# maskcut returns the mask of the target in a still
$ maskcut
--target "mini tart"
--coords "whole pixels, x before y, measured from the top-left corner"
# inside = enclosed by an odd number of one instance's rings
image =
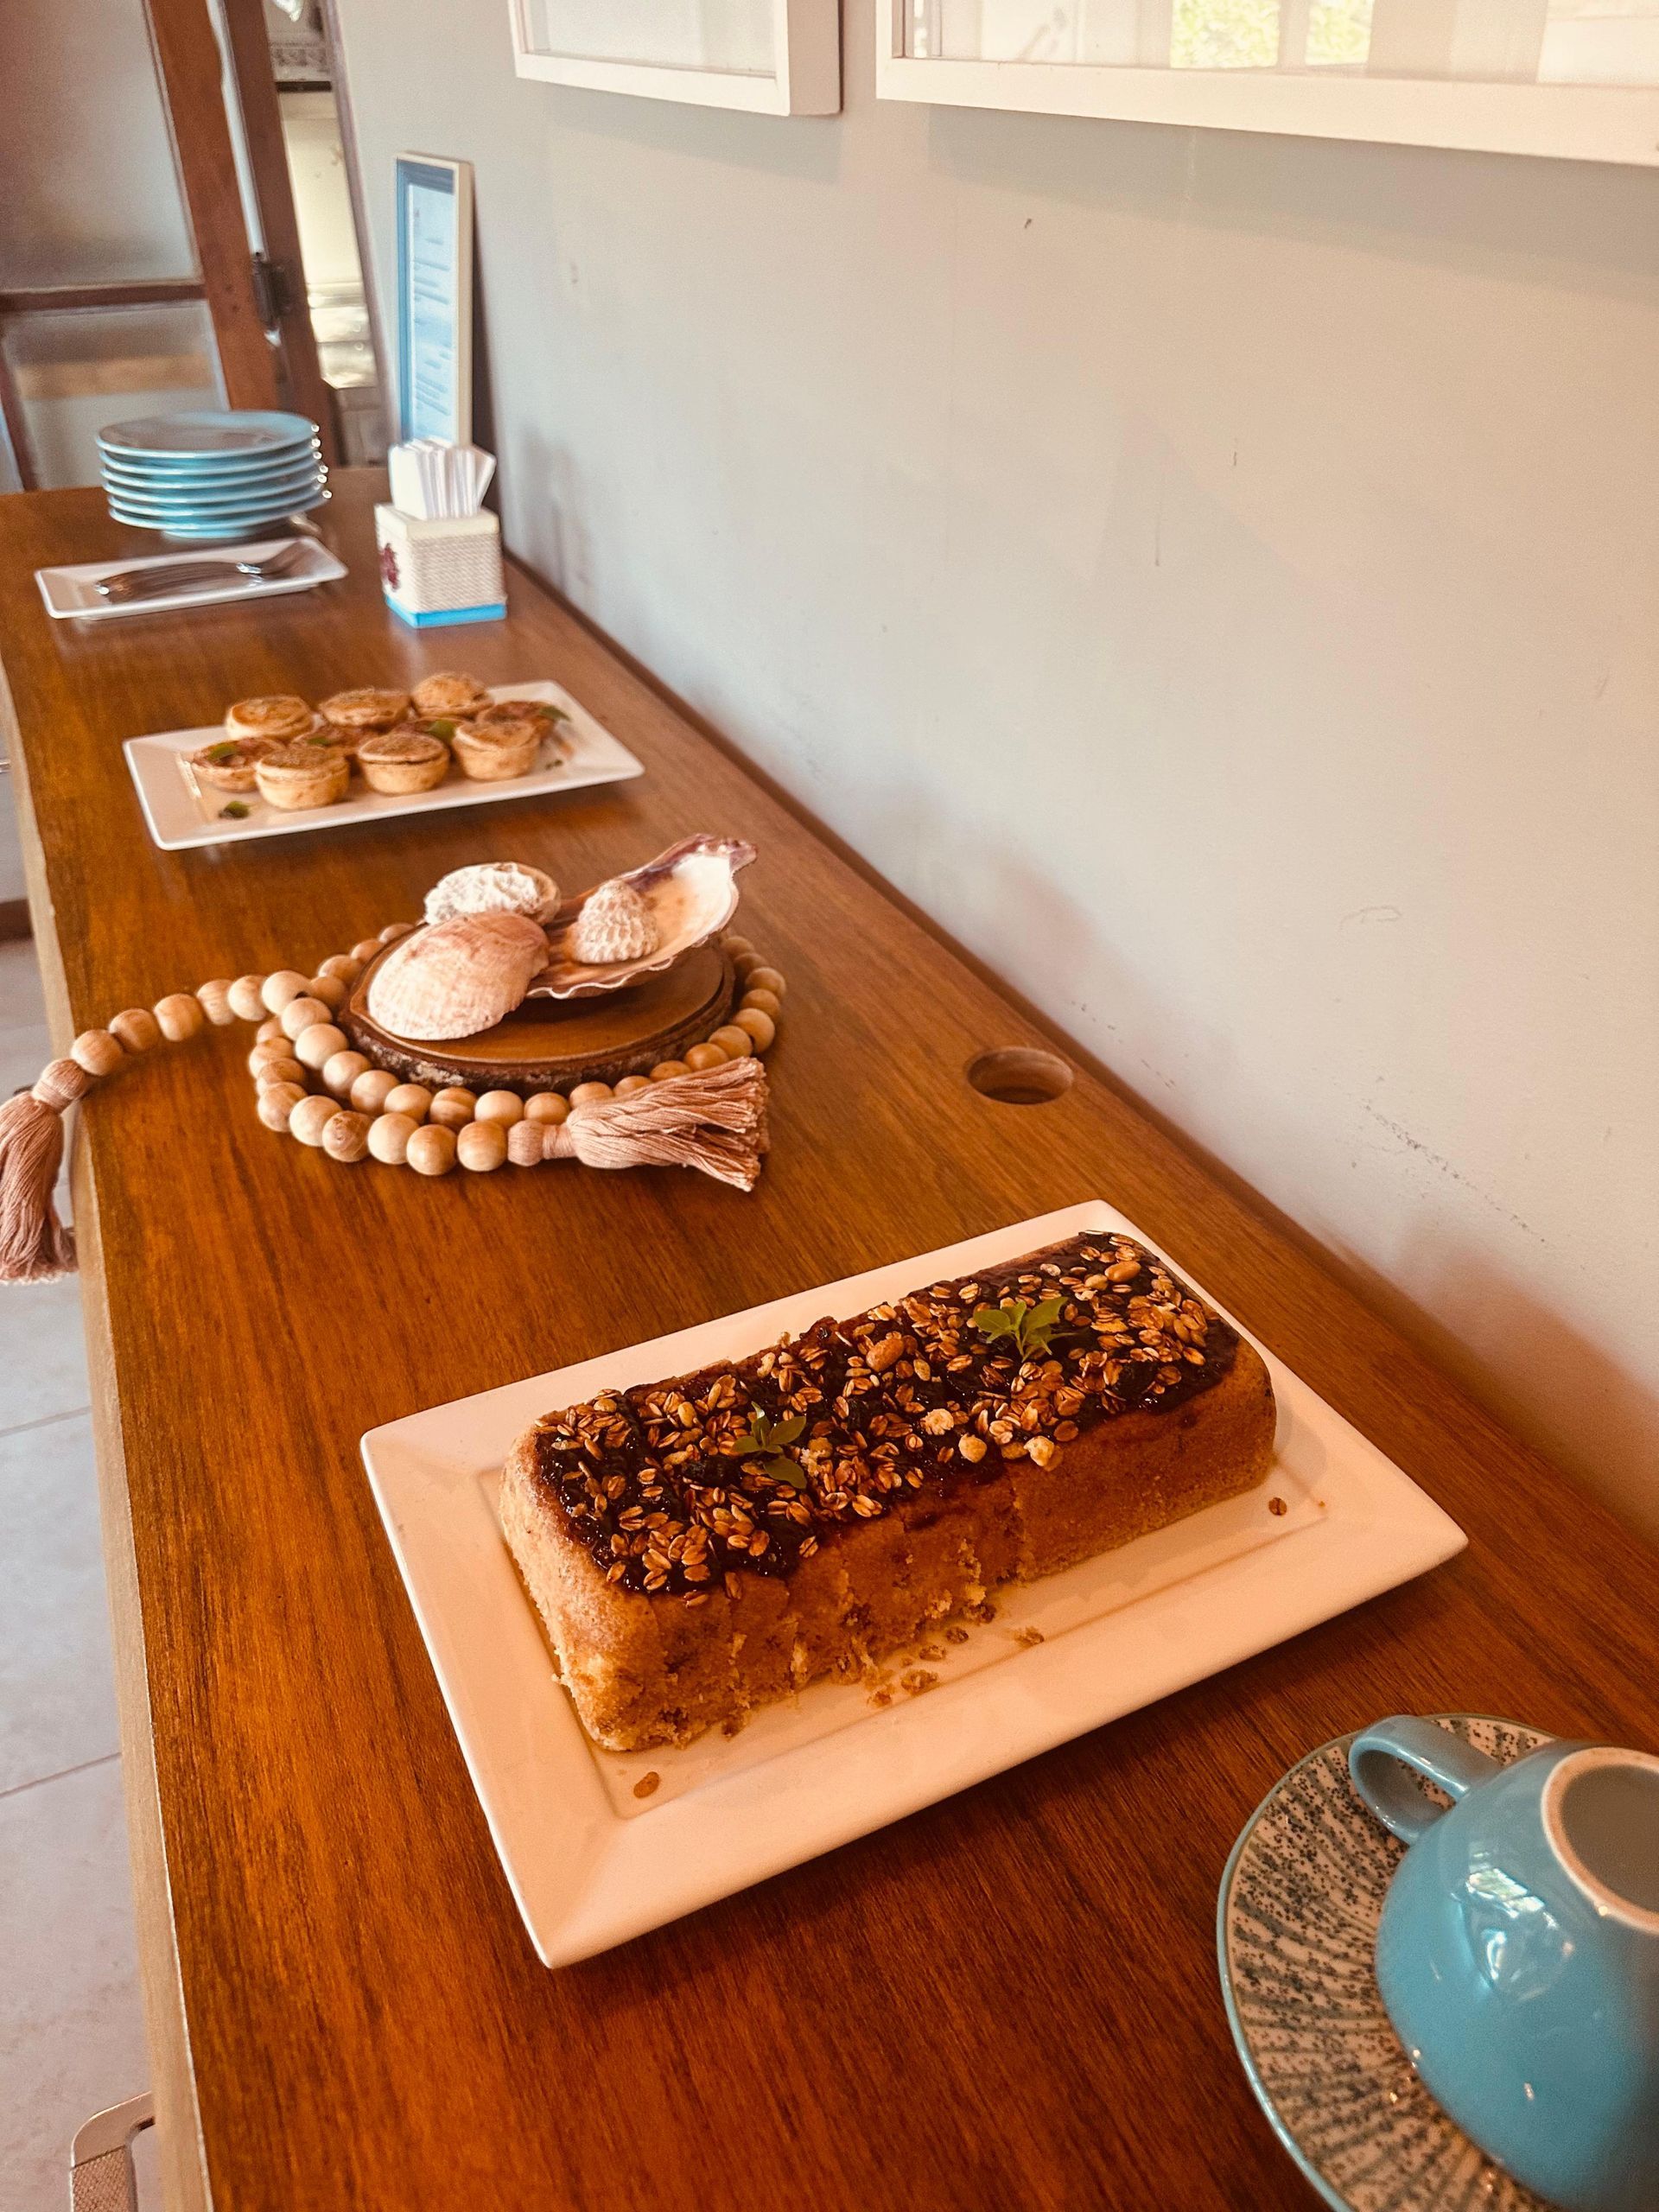
[[[275,748],[270,741],[255,735],[224,738],[180,756],[200,784],[229,793],[247,793],[256,790],[256,764]]]
[[[451,761],[448,749],[438,737],[406,726],[389,732],[371,734],[361,741],[357,750],[357,762],[367,785],[378,791],[399,794],[418,793],[435,788],[446,776]]]
[[[538,721],[545,732],[551,732],[569,719],[563,710],[547,702],[525,699],[506,698],[491,703],[467,718],[474,725],[486,728],[508,725],[529,719]]]
[[[341,692],[320,702],[319,712],[330,723],[354,736],[394,728],[410,711],[410,701],[408,693],[372,688],[361,688]]]
[[[475,780],[505,780],[525,774],[536,767],[548,726],[542,718],[529,714],[514,719],[465,721],[457,724],[451,743],[455,760],[467,778]]]
[[[319,714],[309,728],[288,741],[290,746],[310,747],[315,750],[336,753],[350,763],[355,760],[359,741],[364,735],[378,733],[360,732],[332,723]]]
[[[237,702],[226,711],[225,726],[227,739],[260,738],[276,744],[287,742],[307,732],[315,719],[313,709],[302,699],[294,695],[271,695]]]
[[[469,716],[489,707],[492,695],[470,675],[454,671],[441,671],[428,676],[415,685],[411,696],[416,718]]]
[[[330,804],[346,797],[350,780],[350,765],[345,752],[330,745],[303,742],[269,749],[255,764],[255,780],[259,793],[270,804],[282,810],[299,810]]]

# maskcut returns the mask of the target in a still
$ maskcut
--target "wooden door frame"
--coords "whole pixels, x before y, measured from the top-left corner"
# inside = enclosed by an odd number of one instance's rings
[[[310,313],[303,260],[276,85],[262,0],[221,0],[229,40],[228,61],[240,109],[265,254],[278,275],[277,327],[290,403],[318,423],[326,460],[333,466],[338,461],[333,397],[322,376]]]
[[[250,241],[239,192],[226,193],[226,180],[238,174],[226,105],[225,64],[206,0],[144,0],[181,181],[219,357],[220,375],[227,404],[232,408],[273,409],[280,399],[277,357],[265,327],[255,288]]]

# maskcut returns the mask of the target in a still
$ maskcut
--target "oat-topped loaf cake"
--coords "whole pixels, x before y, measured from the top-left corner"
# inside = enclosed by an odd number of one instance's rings
[[[849,1676],[1008,1579],[1032,1580],[1160,1527],[1262,1481],[1271,1459],[1275,1414],[1268,1375],[1258,1354],[1142,1247],[1115,1234],[1090,1234],[808,1332],[739,1362],[611,1395],[544,1418],[513,1447],[501,1496],[507,1538],[556,1648],[562,1675],[588,1733],[613,1751],[682,1742],[830,1672]]]

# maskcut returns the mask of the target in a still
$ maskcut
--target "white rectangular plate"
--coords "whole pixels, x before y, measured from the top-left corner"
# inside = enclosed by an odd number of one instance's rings
[[[387,1425],[364,1436],[362,1451],[389,1536],[514,1897],[543,1962],[558,1967],[594,1954],[904,1815],[1258,1652],[1450,1558],[1466,1542],[1457,1523],[1265,1349],[1279,1409],[1275,1463],[1264,1486],[1042,1582],[995,1592],[996,1618],[955,1644],[935,1632],[928,1657],[887,1662],[876,1684],[823,1683],[761,1713],[734,1738],[714,1733],[683,1749],[622,1757],[597,1751],[578,1724],[501,1533],[493,1503],[499,1467],[516,1437],[542,1413],[750,1352],[829,1313],[838,1317],[1080,1233],[1121,1230],[1158,1249],[1110,1205],[1094,1200]],[[906,1690],[902,1677],[918,1666],[938,1679],[920,1694]],[[643,1800],[633,1790],[649,1771],[659,1778]]]
[[[288,535],[226,547],[211,542],[191,546],[181,545],[162,555],[46,569],[35,572],[48,611],[54,619],[94,620],[163,612],[302,591],[345,576],[348,571],[335,554],[318,540],[302,537],[303,554],[294,572],[269,580],[242,578],[224,581],[207,588],[166,594],[127,603],[116,603],[100,597],[96,588],[103,579],[118,572],[162,568],[185,562],[258,559],[274,555],[296,541]]]
[[[332,804],[291,812],[271,808],[255,793],[235,795],[199,785],[179,756],[223,736],[219,725],[129,739],[124,748],[151,835],[159,848],[173,850],[384,820],[408,814],[543,795],[635,777],[645,772],[641,762],[555,682],[537,680],[492,688],[492,697],[533,700],[560,706],[571,719],[561,729],[558,758],[550,741],[547,765],[522,776],[497,782],[472,781],[453,767],[444,782],[428,792],[400,795],[371,791],[354,773],[346,798]],[[221,810],[235,798],[251,810],[245,817],[226,819]]]

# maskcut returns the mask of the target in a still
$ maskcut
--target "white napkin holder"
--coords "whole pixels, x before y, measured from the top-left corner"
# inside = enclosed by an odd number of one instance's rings
[[[465,516],[423,518],[387,504],[377,504],[374,512],[384,593],[392,611],[411,626],[428,627],[505,619],[506,611],[499,518],[488,511]]]

